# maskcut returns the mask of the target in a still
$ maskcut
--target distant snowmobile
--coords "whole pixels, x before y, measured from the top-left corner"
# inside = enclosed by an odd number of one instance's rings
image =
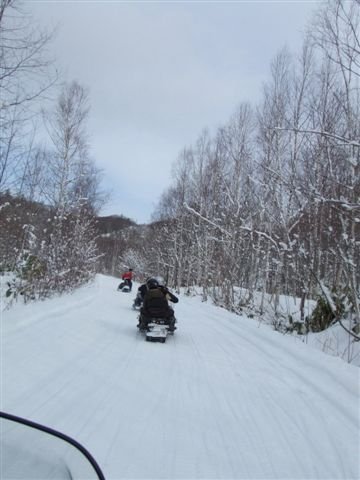
[[[120,283],[117,289],[117,291],[122,291],[124,293],[129,293],[131,290],[131,288],[128,280],[126,278],[124,281]]]

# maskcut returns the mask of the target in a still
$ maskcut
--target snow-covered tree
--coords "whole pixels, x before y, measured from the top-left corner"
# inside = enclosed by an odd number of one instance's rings
[[[19,0],[0,0],[0,152],[0,193],[9,188],[13,192],[18,190],[20,180],[23,176],[25,166],[28,162],[28,153],[31,148],[31,138],[33,134],[33,120],[36,114],[40,112],[40,100],[44,95],[55,83],[57,76],[52,60],[48,57],[47,48],[54,34],[41,30],[36,26],[32,17],[26,13]]]

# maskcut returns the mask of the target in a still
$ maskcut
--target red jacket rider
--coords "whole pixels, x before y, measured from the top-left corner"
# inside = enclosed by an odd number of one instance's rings
[[[122,280],[129,280],[131,281],[133,277],[133,272],[131,268],[129,270],[122,275]]]

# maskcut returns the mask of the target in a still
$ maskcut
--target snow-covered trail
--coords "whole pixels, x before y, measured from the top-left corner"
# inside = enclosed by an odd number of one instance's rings
[[[107,479],[181,479],[356,479],[360,477],[359,452],[359,369],[301,344],[295,344],[268,328],[192,298],[182,296],[176,307],[178,330],[165,344],[145,342],[135,327],[137,314],[130,308],[134,294],[116,293],[117,279],[98,275],[96,282],[72,295],[29,306],[18,305],[2,314],[1,347],[2,354],[1,389],[1,410],[43,423],[66,433],[84,444],[97,459]]]

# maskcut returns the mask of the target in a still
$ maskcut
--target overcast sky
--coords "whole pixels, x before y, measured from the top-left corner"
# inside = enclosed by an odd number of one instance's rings
[[[249,101],[255,105],[261,98],[262,84],[269,79],[270,63],[278,51],[286,44],[293,53],[300,50],[306,24],[319,2],[315,1],[184,1],[66,1],[30,1],[25,4],[39,23],[48,27],[59,26],[52,49],[66,80],[76,80],[90,90],[91,111],[89,121],[91,152],[98,167],[104,170],[104,188],[112,191],[112,199],[100,214],[124,214],[139,223],[148,223],[161,194],[171,183],[171,167],[184,147],[192,145],[206,126],[211,132],[227,121],[240,102]]]

